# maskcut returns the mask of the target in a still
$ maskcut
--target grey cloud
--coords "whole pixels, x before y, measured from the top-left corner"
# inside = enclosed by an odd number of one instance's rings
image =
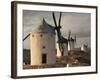
[[[90,33],[91,27],[90,29],[91,25],[90,26],[91,22],[91,15],[88,13],[79,13],[63,12],[62,15],[61,24],[62,28],[61,31],[64,37],[67,37],[68,35],[68,31],[71,30],[72,32],[72,36],[76,35],[78,38],[85,37],[89,37],[90,39]],[[54,23],[52,16],[52,12],[44,11],[46,12],[42,11],[35,11],[27,10],[23,10],[23,30],[24,32],[23,33],[25,38],[25,34],[26,36],[29,32],[33,32],[31,31],[36,28],[41,22],[44,17],[46,21],[46,22],[54,26],[55,26]],[[55,14],[57,22],[58,22],[59,14],[57,11],[56,14]],[[28,40],[24,42],[24,45],[28,46],[26,45],[28,42]],[[88,40],[87,42],[89,42]]]

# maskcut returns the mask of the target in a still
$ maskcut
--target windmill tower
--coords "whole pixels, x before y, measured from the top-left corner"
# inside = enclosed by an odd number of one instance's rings
[[[35,29],[22,40],[25,40],[29,35],[30,37],[30,45],[31,59],[31,65],[35,65],[50,64],[55,64],[56,62],[56,55],[55,40],[55,32],[54,27],[50,25],[43,19],[43,20],[39,26]]]
[[[57,24],[54,12],[52,13],[54,14],[52,14],[55,26],[55,29],[57,33],[57,40],[58,38],[57,45],[57,56],[59,57],[68,55],[68,43],[67,39],[62,36],[61,33],[60,28],[61,30],[61,19],[62,13],[60,12],[59,20],[58,21],[58,26]]]

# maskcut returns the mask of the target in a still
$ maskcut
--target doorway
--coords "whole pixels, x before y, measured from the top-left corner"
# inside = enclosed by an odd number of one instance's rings
[[[47,63],[47,55],[48,54],[44,53],[42,55],[42,63],[45,64]]]

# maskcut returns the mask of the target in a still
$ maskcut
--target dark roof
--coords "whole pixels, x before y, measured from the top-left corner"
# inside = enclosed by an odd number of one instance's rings
[[[74,41],[76,40],[71,37],[71,38],[67,40],[69,41]]]
[[[54,33],[55,35],[55,31],[54,27],[46,22],[44,18],[37,28],[32,31],[35,32],[41,32],[50,33]]]
[[[57,42],[64,43],[68,43],[68,40],[62,36],[61,39],[61,41],[57,41]]]

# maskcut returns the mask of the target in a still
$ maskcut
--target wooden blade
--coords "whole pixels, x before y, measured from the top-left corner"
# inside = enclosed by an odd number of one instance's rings
[[[60,27],[61,25],[60,26],[61,22],[61,18],[62,14],[60,11],[60,14],[58,26]]]
[[[54,12],[52,14],[55,26],[56,28],[57,26],[57,25]]]
[[[30,32],[23,40],[23,41],[27,39],[30,35]]]

